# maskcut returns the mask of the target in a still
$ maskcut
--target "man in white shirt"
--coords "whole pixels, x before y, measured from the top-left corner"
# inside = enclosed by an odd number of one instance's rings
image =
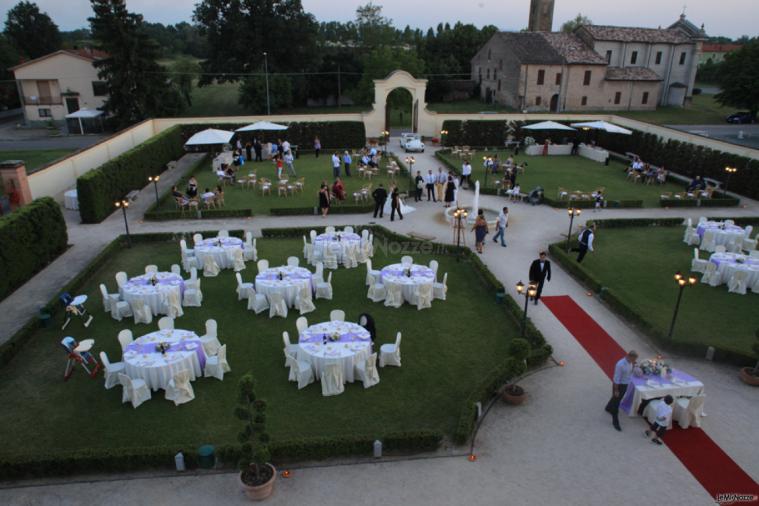
[[[633,371],[638,355],[636,351],[630,350],[625,357],[619,360],[615,365],[613,379],[613,390],[611,398],[606,405],[605,410],[612,415],[612,422],[613,426],[617,431],[621,431],[618,417],[619,407],[620,403],[624,397],[631,379]]]
[[[428,203],[431,200],[436,203],[435,189],[435,185],[438,178],[433,174],[432,170],[428,170],[428,174],[425,178],[425,184],[427,195],[427,199]]]
[[[664,434],[669,426],[673,411],[671,405],[673,404],[674,400],[670,394],[664,397],[663,401],[657,404],[655,412],[656,417],[654,422],[650,424],[650,430],[645,430],[645,436],[649,438],[653,435],[651,442],[661,446],[663,444],[660,439]]]
[[[592,227],[585,227],[582,231],[579,236],[579,244],[578,249],[579,253],[576,261],[580,264],[588,251],[594,251],[593,246],[594,237],[596,228],[594,224]]]
[[[442,167],[438,167],[438,172],[436,176],[435,187],[438,202],[439,201],[444,201],[444,193],[445,187],[447,183],[447,174],[443,172]]]
[[[209,190],[211,189],[207,188],[206,188],[204,193],[201,196],[202,200],[205,202],[215,198],[215,193]]]
[[[294,156],[289,150],[285,152],[283,157],[283,161],[287,169],[288,174],[293,177],[298,177],[294,167]]]
[[[290,145],[289,141],[285,140],[285,141],[281,143],[281,147],[284,154],[290,153],[291,149],[291,145]]]
[[[465,180],[467,183],[467,189],[471,182],[471,178],[472,168],[470,163],[467,159],[462,166],[462,174],[460,182],[462,187]]]
[[[331,158],[332,165],[333,169],[333,176],[335,179],[339,177],[340,177],[340,167],[341,161],[339,156],[337,152],[334,152]]]
[[[497,242],[500,237],[501,247],[507,247],[504,238],[505,233],[505,229],[508,225],[508,207],[503,207],[501,212],[499,214],[496,226],[497,232],[493,238],[493,242]]]

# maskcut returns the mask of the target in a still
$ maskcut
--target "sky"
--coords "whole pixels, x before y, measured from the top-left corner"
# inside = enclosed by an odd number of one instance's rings
[[[720,35],[736,38],[742,35],[759,36],[756,21],[759,17],[759,0],[612,0],[604,2],[597,0],[556,0],[554,30],[558,29],[562,22],[574,17],[578,12],[589,17],[596,24],[654,27],[667,26],[677,20],[685,5],[687,18],[698,25],[704,23],[708,35]],[[398,27],[408,25],[425,29],[441,22],[453,23],[460,21],[477,25],[493,24],[502,30],[517,30],[526,27],[530,0],[376,0],[375,4],[381,5],[385,16],[391,18]],[[143,14],[147,21],[169,24],[190,20],[197,0],[126,0],[129,10]],[[63,31],[87,26],[87,17],[91,16],[90,0],[35,0],[41,9],[49,14]],[[355,8],[369,0],[302,0],[305,10],[314,14],[319,21],[346,21],[354,18]],[[0,15],[4,21],[7,12],[18,0],[0,0]]]

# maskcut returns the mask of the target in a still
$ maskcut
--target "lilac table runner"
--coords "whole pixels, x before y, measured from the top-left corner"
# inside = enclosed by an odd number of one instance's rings
[[[146,274],[129,279],[125,285],[125,289],[152,286],[151,279],[155,276],[156,282],[155,288],[159,288],[161,286],[178,286],[182,295],[184,292],[184,281],[181,276],[170,272],[158,272],[154,274]]]
[[[173,330],[171,337],[163,335],[159,331],[142,337],[128,345],[125,351],[127,352],[131,351],[140,354],[155,355],[159,356],[163,355],[155,349],[159,343],[164,342],[170,344],[170,348],[166,352],[167,356],[175,352],[184,352],[191,351],[196,354],[202,371],[205,368],[206,356],[200,339],[193,333],[187,333],[193,336],[184,339],[175,337],[175,333],[184,331]]]
[[[669,393],[667,389],[677,388],[684,385],[679,385],[671,381],[674,379],[686,383],[693,382],[699,380],[684,372],[673,368],[672,378],[662,378],[658,376],[646,375],[640,377],[633,375],[626,391],[625,396],[620,404],[620,408],[627,413],[632,415],[631,411],[633,402],[634,392],[636,388],[644,387],[652,390],[655,392],[658,388],[658,384],[662,385],[660,397],[664,397]],[[650,380],[654,382],[656,386],[652,387],[646,383]]]
[[[359,241],[362,239],[358,234],[354,233],[337,232],[334,234],[326,234],[328,233],[321,234],[316,237],[315,242],[325,242],[338,241],[338,237],[340,237],[340,242],[345,241]]]
[[[704,233],[707,229],[726,232],[743,233],[744,231],[742,227],[735,225],[726,225],[722,223],[714,222],[702,222],[698,224],[696,231],[699,237],[703,238]]]

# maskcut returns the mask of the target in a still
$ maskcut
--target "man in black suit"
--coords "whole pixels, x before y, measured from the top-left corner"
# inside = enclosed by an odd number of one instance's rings
[[[537,291],[534,300],[534,304],[537,305],[542,292],[543,286],[546,280],[550,282],[551,276],[551,268],[550,261],[547,260],[545,251],[541,251],[539,254],[539,259],[534,260],[531,265],[529,271],[529,277],[530,283],[537,283]]]
[[[383,214],[384,206],[387,199],[388,195],[386,190],[380,182],[379,187],[372,192],[372,196],[375,202],[375,207],[373,216],[376,218],[379,211],[379,217],[382,218]]]
[[[579,251],[577,259],[577,263],[581,263],[585,256],[588,251],[594,251],[593,244],[594,239],[595,235],[595,224],[590,227],[585,227],[581,232],[579,236],[579,243],[577,251]]]

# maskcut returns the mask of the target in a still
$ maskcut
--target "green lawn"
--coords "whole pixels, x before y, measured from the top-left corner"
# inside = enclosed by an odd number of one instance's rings
[[[604,186],[607,201],[620,200],[643,200],[643,207],[658,207],[661,193],[683,191],[684,187],[671,182],[660,185],[635,184],[627,180],[624,170],[626,165],[612,160],[609,166],[578,156],[528,156],[521,154],[514,159],[516,163],[528,162],[525,173],[516,178],[523,192],[527,192],[539,185],[543,187],[548,198],[556,200],[559,186],[571,191],[577,190],[589,192]],[[494,156],[494,151],[479,151],[472,155],[473,180],[479,179],[481,185],[485,186],[485,170],[482,164],[482,156]],[[462,160],[456,155],[443,155],[460,170]],[[487,180],[487,188],[495,188],[494,182],[496,177],[489,173]],[[498,151],[498,158],[505,161],[512,152]]]
[[[332,177],[331,152],[325,150],[320,157],[316,158],[313,153],[303,153],[294,163],[298,177],[306,177],[304,191],[285,197],[278,196],[276,186],[273,187],[271,195],[262,195],[259,188],[254,189],[235,185],[224,186],[225,204],[224,209],[252,209],[254,214],[268,214],[272,208],[306,208],[318,206],[318,193],[321,182],[326,181],[331,186],[334,181]],[[370,180],[360,177],[356,169],[355,156],[350,178],[346,177],[341,166],[342,179],[346,188],[346,200],[339,203],[333,202],[334,207],[364,206],[372,205],[372,201],[356,203],[351,194],[370,184],[375,189],[381,182],[387,189],[392,182],[384,169],[387,159],[383,159],[379,176]],[[261,162],[246,162],[239,174],[246,176],[254,171],[258,178],[265,177],[273,181],[277,178],[275,164],[269,161]],[[219,179],[211,169],[212,162],[208,159],[199,165],[194,174],[198,181],[201,194],[206,188],[215,189]],[[173,199],[164,197],[158,210],[173,211],[176,207]],[[408,186],[408,178],[401,176],[396,178],[403,192]],[[188,175],[179,186],[180,191],[185,191]]]
[[[68,383],[62,380],[66,358],[58,344],[63,336],[96,339],[95,352],[105,350],[114,361],[121,358],[117,332],[129,327],[137,337],[157,329],[157,323],[134,325],[131,319],[117,322],[103,312],[97,284],[105,282],[111,292],[116,290],[114,274],[122,270],[131,275],[141,274],[146,263],[155,263],[163,271],[180,260],[177,242],[137,243],[130,249],[121,249],[89,278],[81,291],[90,297],[87,307],[96,317],[87,330],[76,320],[62,333],[59,320],[52,329],[39,329],[10,363],[0,369],[0,402],[7,408],[0,412],[0,458],[13,455],[47,455],[71,450],[160,446],[192,449],[204,443],[233,444],[240,423],[233,417],[237,380],[251,370],[258,383],[258,393],[269,401],[268,428],[274,441],[322,436],[355,435],[374,437],[393,431],[432,429],[452,433],[466,398],[493,368],[505,359],[507,342],[518,335],[518,330],[469,264],[456,262],[454,257],[435,255],[440,264],[439,273],[448,272],[448,301],[434,301],[432,309],[420,311],[407,305],[395,310],[367,301],[364,267],[333,272],[334,301],[314,300],[318,310],[306,316],[311,323],[327,320],[330,309],[345,309],[348,321],[356,321],[361,312],[370,312],[377,322],[378,344],[393,342],[396,331],[403,331],[402,353],[403,367],[380,369],[381,384],[367,390],[359,383],[347,384],[344,395],[323,398],[318,382],[298,391],[296,384],[288,381],[283,357],[281,332],[287,330],[295,341],[297,312],[291,312],[287,320],[246,311],[246,301],[237,301],[234,273],[228,269],[216,278],[202,279],[203,308],[187,308],[175,327],[203,333],[206,318],[218,320],[220,340],[228,346],[228,359],[232,369],[222,382],[212,378],[200,378],[193,383],[196,400],[178,407],[163,398],[164,391],[153,392],[153,398],[137,409],[121,402],[121,387],[104,390],[102,376],[93,381],[78,369]],[[267,258],[274,267],[302,250],[301,239],[259,239],[259,258]],[[398,256],[387,257],[378,246],[374,259],[375,269],[399,261]],[[254,279],[255,267],[252,261],[242,274],[245,281]],[[414,254],[415,262],[427,264],[433,255]]]
[[[682,242],[683,227],[647,227],[637,228],[599,229],[594,242],[594,252],[587,255],[581,267],[665,336],[668,332],[678,291],[672,275],[678,271],[688,274],[694,251]],[[716,345],[748,356],[755,340],[754,334],[759,326],[759,313],[756,309],[759,295],[750,292],[746,295],[728,293],[726,286],[712,287],[700,284],[685,289],[673,337],[674,342],[688,342],[706,345]]]
[[[711,124],[726,124],[725,118],[736,110],[735,108],[725,107],[719,104],[712,95],[694,95],[691,104],[685,108],[669,107],[660,107],[655,111],[620,111],[613,113],[621,116],[656,124],[692,124],[696,125]]]
[[[70,154],[74,150],[66,149],[53,149],[49,150],[7,150],[0,151],[0,160],[23,160],[26,165],[27,173],[31,173],[37,170],[41,166]]]

